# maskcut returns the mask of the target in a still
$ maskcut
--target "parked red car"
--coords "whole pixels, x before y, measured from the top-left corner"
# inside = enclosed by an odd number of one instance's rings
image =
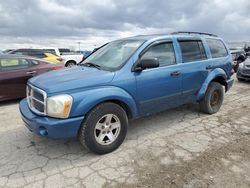
[[[39,59],[37,59],[32,57],[16,55],[4,54],[6,55],[0,55],[0,101],[23,98],[26,96],[26,84],[29,78],[36,76],[49,71],[54,70],[60,69],[64,67],[62,64],[52,64],[46,61]]]

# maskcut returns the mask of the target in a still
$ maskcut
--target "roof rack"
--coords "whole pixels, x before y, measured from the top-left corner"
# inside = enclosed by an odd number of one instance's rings
[[[206,35],[210,36],[219,37],[217,35],[209,33],[201,32],[197,32],[183,31],[176,31],[178,32],[173,32],[170,34],[174,34],[172,35],[177,34],[193,34]]]

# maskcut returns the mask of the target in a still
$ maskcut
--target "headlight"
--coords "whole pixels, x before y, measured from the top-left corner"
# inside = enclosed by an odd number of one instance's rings
[[[244,67],[244,63],[240,63],[239,66],[240,70],[241,69]]]
[[[47,98],[47,115],[52,117],[61,118],[67,118],[69,115],[72,104],[73,99],[72,98],[70,95],[57,95],[59,96],[54,96]]]

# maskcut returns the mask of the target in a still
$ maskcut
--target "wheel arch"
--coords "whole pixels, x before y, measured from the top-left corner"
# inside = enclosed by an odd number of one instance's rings
[[[211,82],[217,82],[224,86],[225,86],[225,92],[229,91],[228,90],[227,81],[226,83],[226,78],[222,76],[218,76],[214,78]]]
[[[76,65],[78,63],[76,61],[71,59],[72,60],[68,60],[65,64],[66,68],[68,65],[68,64],[72,62],[73,63]]]
[[[224,87],[225,85],[225,91],[229,90],[228,89],[227,83],[226,81],[227,77],[226,73],[223,69],[219,68],[217,68],[215,69],[209,73],[206,79],[202,85],[196,96],[198,102],[199,101],[204,97],[204,96],[208,87],[211,82],[217,82],[223,85]]]
[[[123,108],[124,111],[126,112],[128,119],[132,119],[133,118],[133,114],[129,106],[124,102],[120,100],[114,99],[112,100],[108,100],[101,102],[104,103],[109,102],[114,103],[118,105]]]
[[[87,91],[88,92],[77,93],[77,95],[73,95],[74,101],[73,108],[72,106],[71,116],[78,116],[85,115],[94,108],[98,105],[103,104],[101,103],[111,102],[116,104],[122,107],[126,113],[129,119],[133,119],[134,118],[138,115],[138,111],[136,103],[132,96],[124,90],[120,88],[112,86],[109,87],[99,88]]]

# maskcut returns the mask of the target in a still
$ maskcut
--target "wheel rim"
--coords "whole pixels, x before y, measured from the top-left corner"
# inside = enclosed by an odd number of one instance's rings
[[[219,91],[216,90],[212,93],[211,97],[210,104],[212,107],[218,105],[220,97],[220,95]]]
[[[71,62],[69,64],[68,62],[68,67],[72,67],[76,64]]]
[[[120,132],[121,127],[121,123],[119,119],[116,115],[112,114],[107,114],[105,115],[99,119],[95,126],[94,132],[95,138],[97,142],[98,143],[102,145],[108,145],[114,142],[117,138]]]

